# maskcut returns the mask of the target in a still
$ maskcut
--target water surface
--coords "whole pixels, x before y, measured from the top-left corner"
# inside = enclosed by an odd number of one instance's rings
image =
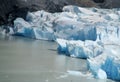
[[[4,36],[0,35],[0,82],[113,82],[110,80],[98,80],[87,77],[84,77],[74,74],[68,72],[81,71],[83,72],[87,70],[87,67],[86,60],[79,59],[75,58],[68,57],[63,55],[59,55],[57,52],[57,44],[54,42],[43,41],[39,40],[35,40],[21,37],[9,36]]]

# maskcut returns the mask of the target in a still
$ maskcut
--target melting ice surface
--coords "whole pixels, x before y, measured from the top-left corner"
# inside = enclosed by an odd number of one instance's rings
[[[88,64],[88,68],[91,72],[95,78],[101,79],[105,79],[107,78],[120,81],[120,55],[119,57],[120,49],[120,41],[119,43],[120,37],[120,9],[107,9],[87,8],[83,8],[75,6],[66,6],[63,8],[63,12],[59,13],[49,13],[42,10],[42,11],[33,12],[29,12],[25,20],[21,18],[17,18],[14,22],[14,34],[16,35],[20,35],[31,38],[47,40],[53,40],[57,42],[59,46],[58,45],[58,50],[59,52],[63,52],[66,54],[68,54],[73,57],[83,58],[87,58]]]

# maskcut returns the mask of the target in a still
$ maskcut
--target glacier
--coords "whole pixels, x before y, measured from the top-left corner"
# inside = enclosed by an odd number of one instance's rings
[[[84,41],[87,40],[91,40],[95,41],[97,39],[102,40],[100,41],[104,42],[109,40],[113,42],[111,38],[113,38],[113,37],[117,40],[119,40],[120,34],[120,26],[119,28],[120,22],[119,24],[120,16],[119,18],[120,12],[118,9],[107,9],[89,8],[85,8],[69,5],[71,6],[66,6],[63,8],[63,12],[59,13],[50,13],[43,10],[35,12],[28,12],[28,13],[25,20],[21,18],[17,18],[14,22],[15,32],[14,34],[16,35],[20,34],[23,36],[31,38],[47,40],[54,40],[54,41],[58,38],[69,40],[80,40]],[[116,42],[115,39],[114,42]]]
[[[73,57],[83,58],[87,58],[87,60],[88,66],[87,66],[89,71],[93,74],[94,78],[101,79],[110,79],[120,81],[120,55],[119,57],[120,49],[120,41],[119,43],[120,37],[120,14],[118,9],[106,9],[88,8],[84,8],[69,6],[65,6],[63,10],[66,12],[70,12],[75,15],[78,16],[77,21],[83,22],[87,24],[91,23],[96,29],[97,39],[91,43],[88,43],[90,42],[86,40],[82,42],[83,41],[69,40],[71,41],[66,40],[62,40],[58,39],[57,41],[58,45],[58,51],[63,53],[68,54]],[[92,44],[94,43],[95,44],[97,42],[97,40],[100,46],[96,51],[96,55],[95,52],[93,55],[93,51],[95,50],[90,50],[90,49],[91,46],[87,47],[88,50],[84,50],[86,49],[85,43],[90,44],[93,46]],[[86,54],[84,53],[88,54],[86,56],[80,54]],[[99,52],[101,53],[97,54]]]
[[[49,40],[54,40],[54,41],[58,38],[60,38],[70,40],[83,40],[81,41],[88,40],[93,40],[95,41],[97,37],[97,36],[96,32],[97,34],[96,28],[93,24],[89,23],[86,24],[84,21],[77,20],[79,19],[78,15],[75,14],[70,12],[64,12],[64,11],[60,13],[49,13],[45,11],[41,10],[42,11],[32,12],[28,12],[27,17],[26,15],[26,20],[25,20],[21,18],[17,18],[14,22],[15,31],[15,35],[21,35],[27,37],[36,39]]]
[[[57,42],[58,46],[58,53],[63,53],[72,57],[83,58],[87,59],[87,64],[88,70],[92,73],[95,78],[100,79],[105,79],[120,80],[120,55],[119,57],[120,49],[120,9],[109,9],[89,8],[85,8],[76,6],[68,5],[70,6],[66,6],[63,8],[63,12],[50,13],[43,10],[35,12],[28,12],[26,19],[18,18],[14,21],[14,27],[10,27],[10,32],[9,34],[15,35],[22,36],[35,39],[48,40]],[[3,31],[4,35],[6,31],[6,27]]]

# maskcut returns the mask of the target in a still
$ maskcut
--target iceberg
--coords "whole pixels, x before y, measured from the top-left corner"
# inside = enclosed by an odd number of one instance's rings
[[[79,41],[72,40],[68,41],[68,40],[61,39],[57,39],[56,41],[58,44],[58,52],[61,53],[65,53],[66,55],[70,55],[72,57],[82,58],[86,58],[95,57],[99,55],[103,52],[104,48],[104,45],[103,47],[101,42],[98,42],[87,40],[85,42],[78,40]]]

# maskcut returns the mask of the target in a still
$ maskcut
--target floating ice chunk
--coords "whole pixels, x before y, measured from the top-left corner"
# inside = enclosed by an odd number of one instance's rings
[[[58,77],[55,78],[57,79],[62,79],[68,77],[68,74],[63,74],[65,75],[61,75]]]
[[[68,70],[68,72],[67,70],[68,74],[77,76],[81,76],[83,74],[81,72],[77,71]]]
[[[84,73],[80,71],[68,70],[67,73],[68,71],[68,75],[81,76],[82,77],[93,78],[93,75],[89,72],[88,71],[84,72]]]
[[[97,73],[97,74],[96,78],[101,79],[107,79],[107,76],[106,72],[101,69],[99,69]]]

